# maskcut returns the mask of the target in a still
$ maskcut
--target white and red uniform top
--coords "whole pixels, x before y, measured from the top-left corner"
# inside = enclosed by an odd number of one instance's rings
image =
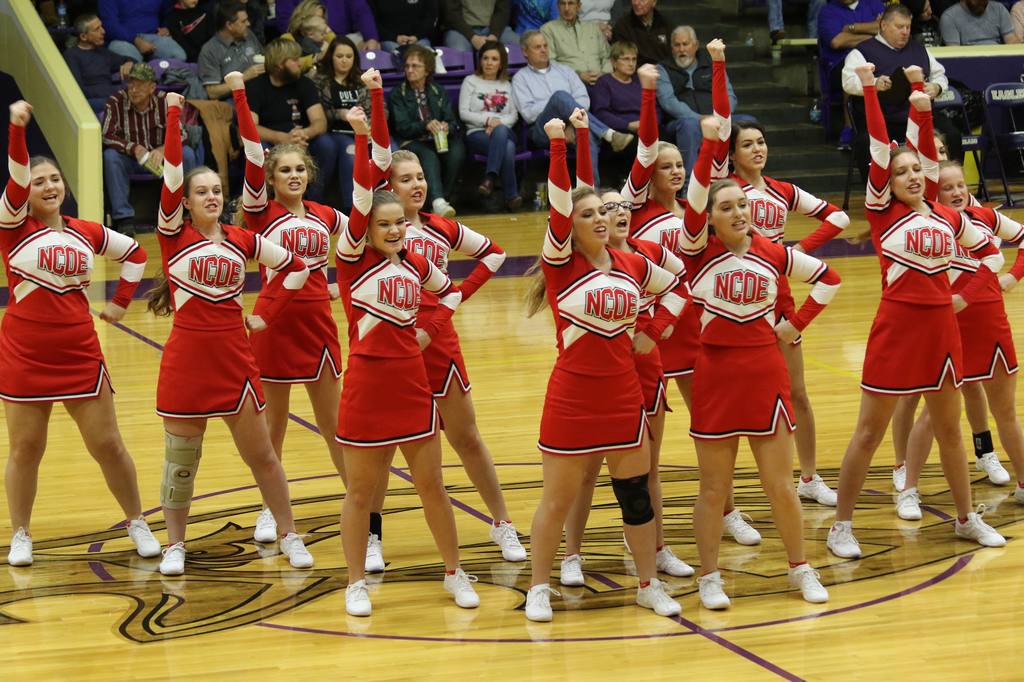
[[[356,135],[355,144],[354,195],[353,210],[348,223],[341,231],[336,248],[338,279],[348,321],[350,355],[365,355],[373,357],[413,357],[421,353],[413,331],[424,291],[438,296],[437,312],[423,330],[433,337],[452,316],[462,297],[460,290],[452,284],[446,273],[421,254],[404,249],[399,253],[399,261],[395,262],[366,244],[373,199],[373,189],[390,166],[390,142],[385,118],[382,89],[371,89],[372,105],[372,165],[369,160],[366,135]]]
[[[748,183],[736,174],[731,176],[747,194],[753,226],[763,236],[773,242],[782,242],[785,235],[785,226],[790,212],[794,211],[822,222],[818,228],[798,243],[808,254],[840,234],[850,224],[849,216],[838,207],[809,193],[789,182],[762,175],[766,188],[762,190]]]
[[[594,376],[615,375],[635,370],[631,344],[643,296],[664,296],[679,286],[678,278],[641,255],[610,249],[611,269],[606,273],[596,268],[572,247],[572,205],[564,139],[552,139],[548,188],[550,219],[542,251],[542,264],[548,300],[555,318],[559,354],[555,366],[571,372]],[[676,317],[682,307],[680,299],[679,309],[672,311]]]
[[[890,145],[875,86],[869,84],[864,91],[871,157],[865,207],[875,249],[879,256],[882,273],[882,298],[906,303],[932,305],[950,304],[952,292],[949,277],[945,276],[957,252],[957,244],[980,259],[978,268],[998,272],[1005,260],[991,240],[989,234],[975,226],[968,216],[953,209],[927,201],[932,214],[925,216],[892,197],[890,182]],[[920,121],[917,147],[925,177],[937,177],[937,166],[931,115],[915,119]],[[974,302],[985,287],[987,277],[983,274],[970,280],[959,293],[969,303]]]
[[[983,277],[986,281],[984,287],[978,290],[974,302],[991,302],[1002,301],[1003,293],[996,273],[981,267],[981,261],[957,243],[956,252],[948,272],[953,293],[960,293],[974,277]],[[1019,243],[1024,239],[1024,226],[993,209],[980,206],[968,206],[964,212],[976,228],[989,234],[994,245],[998,248],[1004,240]],[[1024,277],[1024,250],[1018,248],[1017,257],[1009,272],[1018,282]]]
[[[310,278],[296,296],[296,300],[328,300],[328,269],[331,238],[339,233],[349,219],[344,214],[329,206],[304,200],[305,216],[300,217],[292,213],[276,200],[268,199],[264,165],[265,155],[243,88],[233,92],[246,161],[242,200],[246,226],[265,240],[273,243],[300,257],[310,271]],[[275,271],[261,264],[260,270],[264,288],[275,277]]]
[[[147,253],[135,240],[96,223],[63,216],[64,229],[49,228],[27,212],[31,177],[24,127],[10,124],[8,161],[10,177],[0,203],[0,250],[3,256],[11,296],[6,314],[28,320],[61,324],[81,323],[92,320],[86,291],[90,285],[95,256],[104,256],[121,263],[120,277],[112,302],[126,309],[143,275]]]
[[[242,322],[243,294],[247,261],[253,260],[279,274],[270,281],[267,288],[275,300],[260,313],[264,320],[269,324],[285,304],[298,293],[308,279],[309,271],[301,260],[288,251],[256,234],[232,225],[221,225],[225,238],[218,242],[212,241],[195,229],[190,220],[183,220],[183,176],[181,160],[180,107],[170,107],[168,114],[168,126],[166,134],[163,184],[157,229],[162,252],[164,272],[170,287],[175,327],[205,331],[236,329]]]

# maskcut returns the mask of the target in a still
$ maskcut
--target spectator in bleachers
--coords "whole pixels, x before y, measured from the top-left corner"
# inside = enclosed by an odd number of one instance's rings
[[[538,30],[546,23],[555,19],[559,16],[557,0],[511,0],[512,4],[513,25],[515,30],[520,36],[530,30]]]
[[[178,0],[171,9],[167,17],[167,26],[171,36],[182,48],[186,54],[186,61],[196,63],[203,45],[213,37],[217,30],[216,21],[215,6],[213,2],[200,2],[200,0]]]
[[[639,130],[640,105],[642,94],[641,84],[635,74],[638,67],[638,51],[634,44],[627,42],[616,42],[611,47],[612,72],[600,77],[593,87],[589,89],[591,100],[590,113],[598,117],[608,125],[616,130],[635,133]]]
[[[783,12],[783,0],[768,0],[768,20],[770,39],[773,45],[786,37]],[[818,39],[818,16],[822,8],[828,0],[808,0],[808,6],[806,18],[808,38]]]
[[[433,82],[435,67],[435,54],[431,49],[413,44],[404,54],[404,81],[390,91],[388,101],[391,117],[391,129],[401,141],[400,146],[416,154],[423,169],[427,185],[427,197],[433,213],[448,217],[455,216],[455,210],[448,201],[454,194],[466,153],[459,119],[444,88]]]
[[[323,6],[326,20],[332,31],[337,35],[347,35],[357,46],[360,50],[375,50],[380,48],[379,36],[373,14],[366,0],[300,0],[278,0],[275,9],[276,13],[274,23],[280,32],[287,32],[291,15],[303,5],[312,2]]]
[[[164,0],[99,0],[99,15],[112,40],[109,45],[109,50],[128,57],[137,62],[155,58],[169,58],[185,60],[187,55],[180,45],[170,36],[170,32],[162,23],[162,14],[169,3]]]
[[[135,212],[130,200],[129,174],[152,173],[157,176],[163,160],[163,142],[166,123],[165,92],[156,92],[155,73],[151,66],[139,63],[132,66],[127,78],[128,84],[125,89],[110,96],[106,103],[102,133],[104,187],[110,209],[114,229],[130,236],[135,234]],[[196,153],[186,140],[183,150],[182,162],[185,173],[197,165]]]
[[[223,83],[224,76],[233,71],[239,71],[247,81],[262,75],[265,71],[265,65],[261,61],[263,47],[250,29],[247,11],[240,2],[227,0],[218,6],[216,17],[218,31],[202,48],[199,55],[199,77],[205,88],[210,99],[225,99],[230,97],[230,87]]]
[[[430,47],[435,34],[439,18],[438,0],[374,0],[373,9],[377,18],[377,26],[381,43],[385,50],[391,52],[402,46],[417,43]]]
[[[308,71],[325,53],[335,36],[331,31],[325,19],[321,16],[310,15],[305,17],[294,25],[290,31],[291,36],[300,46],[303,57],[311,57],[309,67],[304,67],[303,72]]]
[[[621,13],[621,0],[582,0],[581,5],[580,19],[583,21],[596,23],[607,41],[612,41],[612,34],[613,20],[618,18]]]
[[[465,51],[476,51],[486,42],[492,40],[510,44],[518,42],[518,35],[510,28],[510,9],[509,0],[443,0],[445,31],[444,42],[447,47]]]
[[[692,171],[701,145],[702,137],[700,119],[713,113],[712,100],[712,60],[707,50],[702,48],[694,29],[689,26],[678,26],[671,34],[671,56],[658,63],[657,101],[661,109],[669,119],[663,130],[674,138],[687,170]],[[737,100],[730,81],[727,80],[727,90],[732,112],[736,110]],[[751,117],[733,113],[733,120],[743,120]]]
[[[261,45],[266,43],[265,25],[268,9],[266,0],[238,0],[246,10],[250,25],[250,29],[259,41]]]
[[[308,149],[320,169],[334,168],[337,162],[334,153],[334,146],[324,134],[327,130],[326,117],[317,87],[310,79],[302,77],[300,61],[301,49],[295,41],[279,38],[266,45],[266,73],[246,81],[246,94],[261,140],[265,146],[292,143]],[[309,197],[315,201],[322,201],[324,194],[324,172],[310,186]]]
[[[519,70],[512,79],[513,93],[516,107],[525,122],[529,124],[528,135],[532,145],[544,149],[548,144],[548,138],[542,126],[554,117],[566,121],[576,108],[590,110],[590,97],[583,83],[573,70],[566,66],[550,61],[546,38],[541,31],[527,31],[522,37],[522,46],[528,65]],[[590,115],[589,120],[591,153],[595,171],[595,183],[599,183],[597,170],[600,140],[608,141],[615,153],[624,150],[636,136],[612,130],[598,116]],[[574,144],[575,136],[566,126],[567,144]]]
[[[111,51],[105,47],[105,32],[101,20],[94,14],[83,14],[75,20],[75,29],[79,40],[65,51],[64,56],[73,75],[94,111],[102,111],[108,97],[122,87],[122,83],[125,79],[133,63],[131,59]]]
[[[974,45],[1006,43],[1013,44],[1021,42],[1014,31],[1009,11],[1003,4],[986,0],[963,0],[948,9],[940,17],[940,28],[943,41],[946,45]]]
[[[596,24],[583,22],[579,18],[580,0],[558,0],[559,18],[543,25],[541,31],[547,40],[550,58],[554,61],[571,67],[586,85],[594,85],[602,75],[611,72],[610,48],[607,41]]]
[[[1014,32],[1019,42],[1024,42],[1024,0],[1018,0],[1012,7],[1010,11]]]
[[[505,47],[497,41],[490,41],[480,48],[476,73],[464,79],[460,88],[459,115],[466,128],[466,142],[470,152],[486,156],[485,177],[478,187],[478,193],[486,197],[491,195],[499,178],[506,206],[510,211],[517,211],[523,203],[518,190],[515,166],[516,146],[513,128],[518,118],[508,72],[508,56]]]
[[[613,40],[631,42],[637,45],[640,64],[660,62],[671,57],[670,38],[671,26],[662,14],[656,10],[656,0],[631,0],[631,11],[620,18],[613,27]]]

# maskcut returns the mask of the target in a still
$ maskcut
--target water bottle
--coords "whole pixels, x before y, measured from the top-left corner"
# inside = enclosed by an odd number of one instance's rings
[[[754,47],[755,43],[754,37],[752,33],[748,33],[745,40],[745,45],[748,47]]]
[[[810,120],[814,123],[820,123],[822,116],[820,105],[818,100],[815,100],[810,110],[809,114]]]
[[[57,24],[58,28],[65,29],[69,26],[67,15],[67,8],[64,1],[60,0],[57,4],[56,10],[57,14]]]

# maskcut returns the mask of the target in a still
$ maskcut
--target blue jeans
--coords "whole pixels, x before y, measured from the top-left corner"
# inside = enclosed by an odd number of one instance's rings
[[[381,41],[382,48],[387,52],[392,53],[401,47],[398,42],[384,40],[386,41]],[[430,40],[427,38],[420,38],[415,42],[426,47],[432,47]]]
[[[498,125],[489,135],[484,131],[475,131],[467,136],[466,143],[471,153],[482,155],[486,157],[486,173],[500,176],[504,197],[507,201],[518,195],[518,189],[515,168],[516,148],[512,130],[504,125]]]
[[[768,0],[768,23],[770,31],[784,30],[783,7],[783,0]],[[808,37],[817,39],[818,35],[817,26],[818,15],[822,7],[827,4],[827,0],[809,0],[807,18],[807,23]]]
[[[568,120],[574,109],[580,106],[569,93],[561,90],[552,95],[545,107],[528,130],[529,141],[536,147],[545,148],[549,147],[549,140],[543,128],[544,124],[553,118],[559,118],[563,120],[569,125]],[[599,186],[598,164],[600,139],[609,128],[595,116],[589,114],[589,120],[591,155],[594,168],[594,178],[595,186]]]
[[[324,198],[324,190],[327,179],[333,169],[337,167],[338,161],[338,147],[327,134],[321,134],[309,142],[307,150],[314,160],[320,171],[315,182],[308,185],[307,195],[309,199],[316,202],[322,202]],[[351,199],[351,189],[348,197]]]
[[[149,170],[140,165],[133,156],[126,155],[114,149],[107,148],[103,150],[103,164],[104,186],[110,206],[112,220],[129,219],[135,217],[135,211],[129,200],[130,186],[129,174],[150,174]],[[184,172],[187,173],[197,165],[197,159],[195,151],[189,146],[184,146],[182,150],[182,160]]]
[[[452,30],[446,30],[444,36],[444,43],[446,47],[465,51],[474,52],[473,44],[468,40],[459,32]],[[519,44],[519,36],[507,25],[497,40],[504,44]],[[484,36],[489,34],[489,27],[473,26],[472,29],[475,35]]]
[[[671,120],[663,129],[675,140],[675,144],[679,149],[688,174],[692,172],[699,153],[703,138],[700,125],[701,115],[689,118]],[[733,114],[731,118],[735,122],[756,120],[753,116],[741,114]]]
[[[155,46],[154,52],[146,56],[150,59],[159,59],[166,58],[187,61],[187,56],[183,48],[178,45],[174,39],[168,36],[162,36],[155,34],[139,34],[142,38]],[[115,40],[109,44],[108,48],[115,53],[130,58],[137,62],[144,62],[143,56],[132,42]]]
[[[354,153],[354,136],[339,132],[328,132],[318,138],[324,138],[332,147],[330,154],[324,162],[329,165],[321,166],[319,170],[322,181],[322,186],[326,186],[334,178],[336,172],[340,195],[341,210],[346,213],[351,212],[353,195]],[[330,163],[333,156],[334,162]]]

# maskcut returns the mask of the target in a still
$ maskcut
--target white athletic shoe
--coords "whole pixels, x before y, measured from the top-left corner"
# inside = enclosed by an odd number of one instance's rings
[[[837,493],[828,487],[828,486],[816,472],[810,481],[806,482],[801,478],[797,486],[797,493],[800,498],[813,500],[825,506],[833,507],[837,505]]]
[[[278,532],[275,518],[269,508],[263,508],[256,521],[253,537],[256,542],[263,543],[272,543],[278,540]]]
[[[472,583],[479,581],[475,575],[468,575],[461,568],[457,568],[455,573],[450,575],[446,574],[444,580],[444,589],[452,594],[456,603],[459,607],[468,609],[478,607],[480,603],[479,597],[473,588]]]
[[[718,570],[698,578],[699,595],[702,605],[706,608],[712,610],[720,610],[729,608],[731,602],[724,590],[724,580]]]
[[[724,516],[723,523],[723,533],[727,533],[732,536],[735,541],[742,545],[758,545],[761,541],[761,536],[759,532],[751,526],[747,519],[753,520],[749,516],[741,513],[738,509],[736,509]]]
[[[10,566],[29,566],[33,563],[32,548],[32,540],[24,528],[19,527],[15,533],[11,540],[8,558],[8,562]]]
[[[907,473],[905,465],[901,465],[893,468],[892,477],[894,487],[897,492],[901,492],[905,489],[906,483]]]
[[[559,582],[565,586],[580,586],[584,585],[585,581],[581,565],[584,559],[578,554],[574,554],[565,557],[561,563]]]
[[[1000,462],[998,456],[995,452],[989,452],[976,459],[976,469],[986,473],[991,483],[998,485],[1005,485],[1010,482],[1011,478],[1009,474]]]
[[[656,567],[657,571],[676,577],[690,577],[695,573],[694,569],[685,562],[677,557],[669,545],[664,545],[656,554]]]
[[[432,212],[446,218],[453,218],[456,214],[455,208],[443,198],[437,198],[432,203]]]
[[[360,580],[347,586],[345,596],[346,614],[353,616],[364,617],[372,614],[372,606],[365,580]]]
[[[1014,500],[1019,504],[1024,505],[1024,488],[1020,487],[1018,484],[1015,488],[1013,495]]]
[[[279,544],[281,552],[287,557],[291,566],[295,568],[304,569],[313,567],[314,563],[314,558],[305,546],[302,537],[293,531],[280,540]]]
[[[539,622],[548,622],[552,620],[553,616],[552,610],[550,604],[550,595],[560,596],[560,593],[552,589],[547,583],[543,584],[535,585],[530,588],[527,594],[525,610],[525,615],[528,620]]]
[[[511,562],[520,562],[525,561],[527,557],[527,553],[520,541],[516,530],[512,523],[505,521],[500,521],[498,526],[492,526],[490,532],[491,539],[500,547],[504,560]]]
[[[835,521],[829,532],[827,540],[827,547],[833,554],[841,558],[851,558],[855,559],[861,557],[861,552],[859,544],[853,534],[852,527],[852,521]]]
[[[379,573],[385,571],[385,562],[383,556],[381,539],[375,534],[370,533],[368,537],[366,553],[364,563],[364,571],[368,573]]]
[[[184,574],[186,552],[185,547],[183,542],[179,542],[169,546],[163,550],[163,557],[159,566],[159,571],[162,575],[175,576]]]
[[[638,587],[636,602],[640,607],[651,609],[660,616],[675,616],[681,613],[681,605],[668,594],[665,589],[665,583],[653,577],[647,587]]]
[[[916,487],[912,487],[904,490],[898,494],[896,504],[896,511],[899,518],[905,520],[919,520],[923,517],[920,507],[920,496]]]
[[[968,514],[966,523],[961,524],[957,519],[954,524],[955,534],[959,537],[975,541],[980,544],[987,547],[1000,547],[1005,546],[1006,542],[1005,538],[993,528],[984,522],[982,518],[985,510],[985,505],[980,504],[977,512],[972,512]]]
[[[827,591],[820,582],[820,574],[809,565],[805,563],[797,567],[789,569],[789,581],[791,586],[800,589],[804,600],[813,603],[824,603],[828,601],[829,595]]]
[[[159,542],[152,533],[147,523],[144,519],[140,518],[131,520],[127,529],[127,533],[134,544],[139,555],[144,558],[151,558],[161,555],[161,546]]]

